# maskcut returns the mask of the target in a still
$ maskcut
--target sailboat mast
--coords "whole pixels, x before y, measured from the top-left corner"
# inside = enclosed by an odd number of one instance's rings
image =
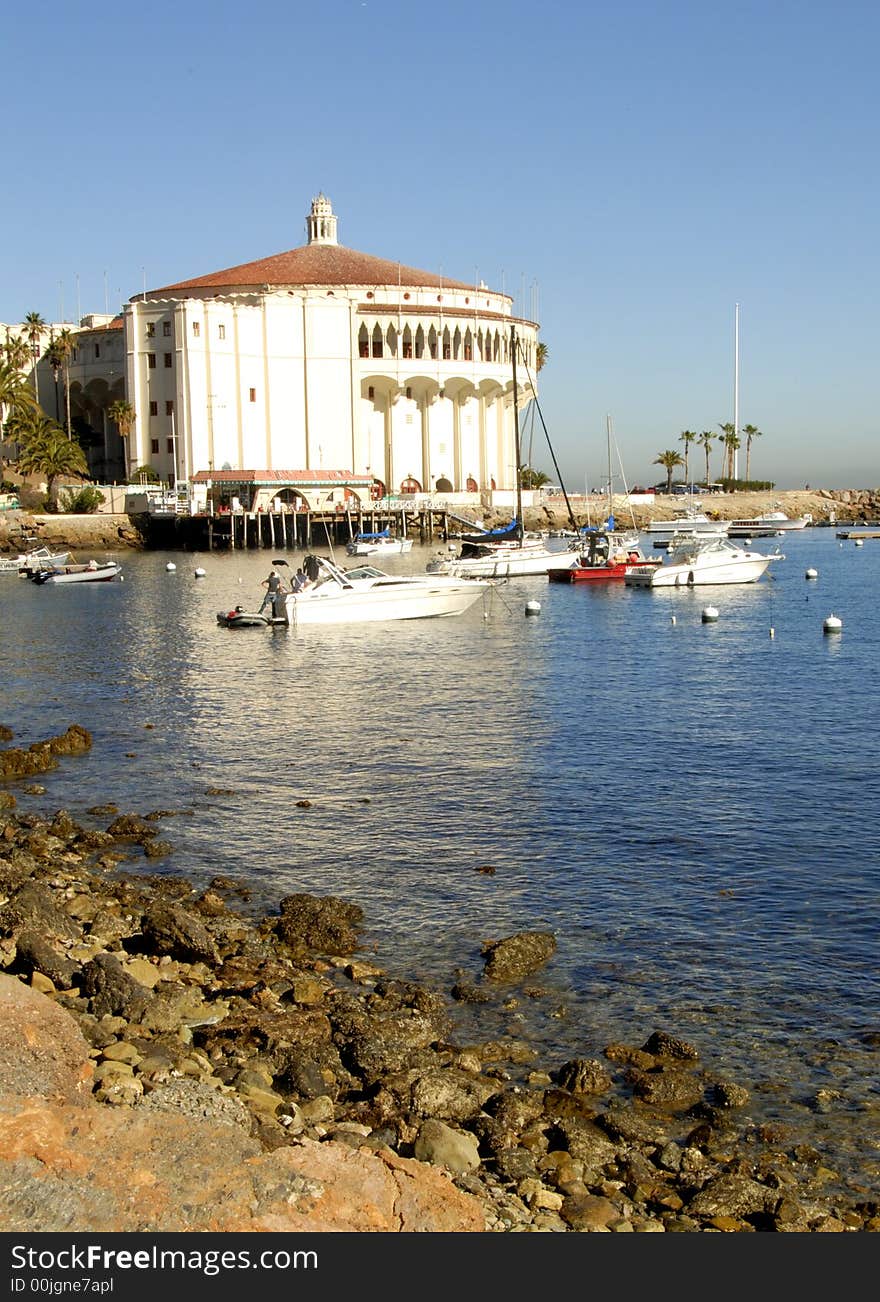
[[[735,336],[734,359],[734,435],[732,468],[733,472],[733,478],[736,482],[738,476],[738,449],[736,445],[739,433],[739,386],[740,366],[739,343],[740,305],[738,302],[735,306]]]
[[[518,535],[521,541],[524,535],[524,530],[522,514],[522,488],[521,465],[520,436],[518,408],[517,370],[516,366],[517,346],[517,338],[515,326],[511,325],[511,332],[512,374],[513,386],[513,407],[515,454],[516,500],[516,515]]]
[[[613,529],[613,503],[611,441],[611,416],[607,413],[606,418],[607,452],[608,466],[608,518],[609,524]]]

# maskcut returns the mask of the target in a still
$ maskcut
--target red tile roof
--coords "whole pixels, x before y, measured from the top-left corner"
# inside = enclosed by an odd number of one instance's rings
[[[314,245],[305,246],[150,291],[152,297],[183,290],[204,288],[229,289],[266,286],[367,285],[429,287],[477,290],[476,286],[346,248],[340,245]]]

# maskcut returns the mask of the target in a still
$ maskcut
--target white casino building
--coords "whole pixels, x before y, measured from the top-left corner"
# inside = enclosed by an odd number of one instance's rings
[[[513,317],[511,298],[486,287],[448,279],[343,247],[337,240],[337,218],[327,197],[318,195],[307,218],[308,243],[290,251],[143,293],[124,306],[126,395],[136,414],[127,452],[128,469],[150,464],[167,483],[190,482],[199,471],[309,471],[315,480],[343,471],[372,483],[373,497],[402,493],[488,493],[516,486],[511,326],[520,340],[515,383],[520,407],[534,395],[538,325]]]

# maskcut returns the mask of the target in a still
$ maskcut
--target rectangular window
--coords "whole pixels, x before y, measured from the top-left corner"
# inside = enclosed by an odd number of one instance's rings
[[[100,358],[100,346],[97,344],[95,344],[95,357],[96,359]]]
[[[151,353],[148,356],[148,369],[155,369],[156,365],[156,359],[155,354]]]
[[[225,325],[221,323],[218,327],[218,336],[221,340],[225,339],[226,335],[225,329]]]
[[[168,338],[171,334],[171,322],[163,322],[163,335]]]
[[[200,322],[194,320],[192,324],[193,332],[193,337],[200,337]]]
[[[172,400],[166,400],[165,407],[165,414],[169,416],[173,414],[174,410],[174,404]]]
[[[165,368],[171,368],[172,364],[172,353],[164,353],[164,364]]]
[[[158,401],[149,401],[149,415],[154,416],[158,414]]]
[[[174,450],[174,439],[171,437],[167,437],[167,452],[173,454]]]
[[[157,455],[159,451],[159,439],[151,439],[151,451]]]
[[[252,404],[256,402],[256,388],[249,388],[249,400]]]
[[[146,324],[146,334],[148,338],[154,337],[155,331],[155,324],[151,322]]]

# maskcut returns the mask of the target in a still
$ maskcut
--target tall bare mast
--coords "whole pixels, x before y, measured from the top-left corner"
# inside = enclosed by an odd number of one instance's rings
[[[734,359],[734,429],[733,460],[732,465],[734,481],[738,478],[738,453],[737,442],[739,434],[739,385],[740,367],[739,344],[740,306],[738,302],[735,306],[735,336]]]
[[[516,515],[518,536],[521,542],[524,535],[524,525],[522,515],[522,488],[520,434],[518,410],[518,396],[516,363],[518,343],[515,326],[511,325],[511,332],[512,376],[513,380],[513,409],[515,453],[516,501]]]

